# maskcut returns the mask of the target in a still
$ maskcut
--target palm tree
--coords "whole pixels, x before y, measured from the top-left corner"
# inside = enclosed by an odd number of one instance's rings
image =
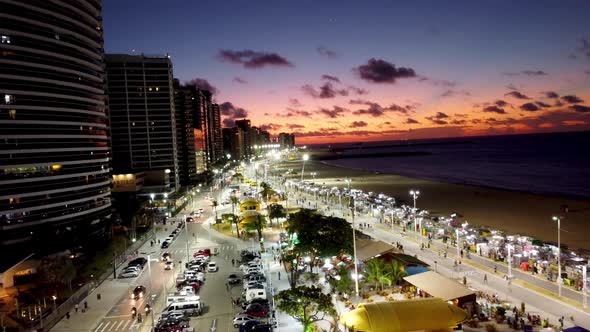
[[[218,219],[217,212],[217,208],[218,204],[217,200],[213,200],[212,203],[213,208],[215,212],[215,222],[217,222],[217,217]]]
[[[262,231],[266,226],[266,218],[262,215],[258,214],[255,219],[251,222],[246,224],[245,226],[248,231],[253,231],[253,230],[257,231],[259,242],[262,238]]]
[[[235,206],[239,204],[240,202],[239,198],[235,196],[232,195],[230,198],[230,201],[232,208],[233,221],[236,225],[236,229],[238,238],[239,238],[239,234],[238,219],[236,218],[235,211]]]
[[[386,284],[391,285],[392,281],[391,274],[388,270],[384,261],[380,259],[373,259],[368,262],[366,266],[367,270],[367,280],[370,282],[374,282],[376,287],[378,284],[383,291],[383,285]]]
[[[407,274],[407,273],[404,268],[399,262],[394,260],[387,267],[390,273],[391,277],[392,283],[399,284],[399,283]]]
[[[286,217],[286,213],[282,205],[278,204],[270,204],[269,207],[268,211],[268,215],[271,220],[271,226],[272,224],[272,219],[277,219]]]
[[[266,182],[262,182],[260,185],[261,189],[262,189],[261,193],[265,201],[268,201],[268,197],[272,190],[271,186],[267,183]]]

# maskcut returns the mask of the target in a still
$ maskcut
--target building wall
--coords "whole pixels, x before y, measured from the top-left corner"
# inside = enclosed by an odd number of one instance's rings
[[[176,125],[176,116],[174,107],[172,65],[169,57],[150,57],[142,55],[106,54],[107,84],[113,151],[113,168],[116,173],[129,173],[152,170],[170,170],[171,188],[176,189],[180,186],[177,144]]]
[[[20,1],[0,0],[0,32],[2,36],[0,47],[0,252],[6,253],[15,248],[39,252],[71,246],[76,243],[86,244],[88,239],[110,236],[109,221],[111,213],[110,170],[110,142],[105,104],[103,38],[101,16],[101,2],[97,0],[66,1],[50,1],[36,0]],[[11,255],[0,255],[2,260]]]

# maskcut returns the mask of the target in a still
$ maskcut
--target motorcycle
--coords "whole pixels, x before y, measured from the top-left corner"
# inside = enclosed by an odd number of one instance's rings
[[[145,313],[146,315],[150,313],[151,311],[151,307],[148,303],[145,307]]]
[[[132,317],[133,318],[135,318],[137,313],[137,311],[136,307],[133,307],[131,311]]]

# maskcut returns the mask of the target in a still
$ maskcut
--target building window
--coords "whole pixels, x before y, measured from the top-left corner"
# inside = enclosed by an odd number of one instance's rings
[[[5,104],[13,104],[15,100],[14,96],[13,95],[5,94],[4,99]]]
[[[2,35],[1,38],[1,44],[9,44],[11,43],[10,36]]]
[[[16,110],[14,109],[10,109],[9,111],[9,115],[10,119],[16,119]]]

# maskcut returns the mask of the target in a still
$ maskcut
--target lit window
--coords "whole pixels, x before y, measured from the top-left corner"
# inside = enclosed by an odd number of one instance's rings
[[[159,91],[159,87],[155,87],[155,90],[158,91]]]
[[[55,33],[55,38],[56,40],[60,40],[60,36],[59,33]]]
[[[14,103],[15,99],[13,95],[5,94],[4,98],[5,104],[10,104]]]
[[[148,87],[148,91],[152,91],[152,87]]]
[[[1,43],[4,44],[9,44],[11,43],[10,38],[10,36],[2,35],[1,38]]]
[[[16,110],[14,109],[10,109],[9,112],[9,116],[11,119],[15,119],[16,117]]]
[[[132,126],[135,126],[135,122],[132,122]]]

